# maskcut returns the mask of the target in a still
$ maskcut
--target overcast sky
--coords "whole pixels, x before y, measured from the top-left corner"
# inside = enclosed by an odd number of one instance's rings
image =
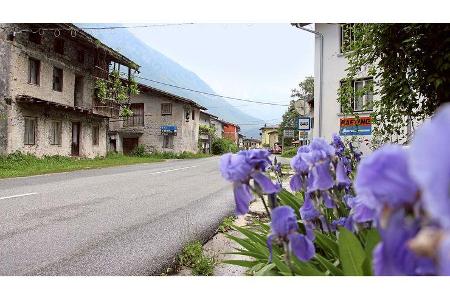
[[[289,24],[194,24],[190,25],[130,29],[130,31],[153,48],[159,51],[186,68],[194,72],[212,87],[216,93],[228,96],[271,102],[283,103],[288,104],[290,99],[290,90],[305,77],[313,75],[314,55],[314,35],[295,28]],[[235,101],[229,102],[243,111],[272,123],[278,122],[286,108]]]

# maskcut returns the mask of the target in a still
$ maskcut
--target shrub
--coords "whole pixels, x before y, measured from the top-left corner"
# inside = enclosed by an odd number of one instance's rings
[[[291,148],[287,149],[287,150],[283,152],[281,156],[284,157],[290,158],[295,156],[297,153],[297,148]]]
[[[148,154],[146,150],[144,145],[141,144],[137,146],[131,153],[132,156],[143,157],[148,155]]]
[[[235,153],[238,151],[237,145],[232,141],[228,139],[220,138],[215,140],[214,140],[211,147],[212,154],[217,155],[218,155],[230,152]]]

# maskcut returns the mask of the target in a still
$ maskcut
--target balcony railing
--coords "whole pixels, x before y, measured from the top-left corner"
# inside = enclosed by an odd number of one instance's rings
[[[144,116],[142,115],[134,115],[124,119],[123,127],[140,127],[144,126]]]

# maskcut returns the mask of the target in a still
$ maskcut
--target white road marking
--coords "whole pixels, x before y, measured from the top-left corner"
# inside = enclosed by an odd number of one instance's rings
[[[199,166],[190,166],[186,167],[180,168],[165,170],[156,172],[149,173],[146,175],[152,175],[165,173],[177,171],[182,170],[198,167]]]
[[[0,200],[15,198],[27,196],[39,194],[37,193],[25,193],[27,194],[22,194],[14,195],[10,196],[0,197]]]

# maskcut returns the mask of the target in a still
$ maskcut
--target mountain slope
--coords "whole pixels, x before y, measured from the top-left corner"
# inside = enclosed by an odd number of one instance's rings
[[[185,68],[149,46],[139,39],[126,29],[117,29],[113,30],[85,30],[107,45],[133,60],[141,66],[139,76],[153,80],[209,93],[215,93],[210,86],[193,72]],[[138,80],[147,85],[164,90],[177,95],[191,99],[208,108],[209,112],[227,121],[240,124],[242,133],[247,136],[259,137],[259,128],[263,121],[253,117],[241,111],[233,106],[223,98],[206,95],[160,84],[138,78]],[[81,27],[98,27],[101,25],[95,24],[76,24]],[[244,125],[247,124],[257,124],[259,125]]]

